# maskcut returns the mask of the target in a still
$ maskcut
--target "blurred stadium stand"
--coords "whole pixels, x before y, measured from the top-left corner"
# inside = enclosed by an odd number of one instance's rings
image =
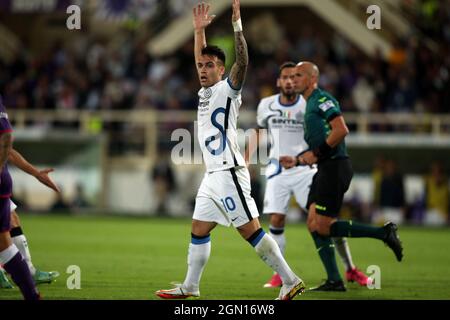
[[[198,83],[193,61],[191,11],[194,0],[54,1],[46,6],[37,0],[24,1],[6,0],[0,7],[0,92],[16,130],[16,148],[39,165],[56,165],[55,179],[64,183],[67,200],[75,197],[76,185],[82,183],[90,202],[101,211],[128,212],[147,214],[158,213],[150,173],[162,155],[167,155],[176,142],[170,140],[174,129],[185,128],[193,132],[196,115]],[[396,161],[405,181],[406,208],[426,198],[424,176],[434,160],[440,161],[446,174],[450,169],[450,2],[437,0],[315,0],[242,0],[244,26],[250,52],[250,65],[244,90],[240,126],[245,129],[255,127],[255,111],[259,99],[277,92],[275,81],[278,65],[287,60],[313,60],[321,69],[321,86],[332,93],[339,99],[351,132],[348,142],[354,166],[358,174],[347,197],[364,203],[370,216],[376,199],[373,174],[375,159],[381,155]],[[179,190],[171,195],[169,212],[174,215],[191,215],[190,205],[203,171],[202,165],[173,165]],[[210,1],[217,17],[207,33],[209,40],[225,48],[229,64],[233,59],[233,41],[230,23],[229,0]],[[14,171],[18,195],[23,194],[31,209],[48,210],[53,200],[41,190],[34,196],[37,186]],[[82,30],[67,31],[65,7],[72,3],[81,5]],[[382,30],[366,29],[366,9],[372,3],[381,7]],[[73,157],[88,159],[85,168],[68,160]],[[64,150],[74,145],[72,154]],[[38,143],[38,151],[31,146]]]

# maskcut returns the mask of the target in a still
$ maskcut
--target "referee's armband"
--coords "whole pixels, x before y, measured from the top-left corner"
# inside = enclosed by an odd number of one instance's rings
[[[321,145],[313,150],[313,154],[320,160],[322,160],[328,158],[331,153],[332,149],[332,147],[327,144],[325,140]]]

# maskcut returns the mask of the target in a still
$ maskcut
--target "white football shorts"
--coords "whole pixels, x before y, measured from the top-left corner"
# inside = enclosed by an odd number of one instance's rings
[[[233,168],[226,170],[206,173],[202,181],[196,197],[195,209],[194,210],[193,219],[201,221],[214,222],[226,226],[233,224],[234,227],[239,227],[258,217],[259,215],[256,204],[250,193],[251,191],[250,176],[247,168]]]
[[[17,206],[11,199],[10,201],[10,210],[11,212],[16,211],[14,210],[18,207]]]
[[[286,214],[288,210],[289,202],[292,194],[294,194],[297,203],[306,213],[307,211],[306,206],[309,193],[313,178],[317,170],[316,168],[302,167],[296,167],[284,171],[280,174],[273,177],[267,180],[264,201],[264,205],[263,214],[270,214],[275,213],[282,214]]]

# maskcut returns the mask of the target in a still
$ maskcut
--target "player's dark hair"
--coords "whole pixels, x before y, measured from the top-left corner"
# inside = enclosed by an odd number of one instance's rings
[[[216,57],[225,65],[226,58],[223,50],[217,46],[211,45],[209,45],[202,49],[201,54],[204,55],[214,56]]]
[[[295,68],[296,66],[296,64],[294,62],[290,61],[286,62],[284,62],[279,68],[278,78],[279,76],[280,78],[282,71],[286,68]]]

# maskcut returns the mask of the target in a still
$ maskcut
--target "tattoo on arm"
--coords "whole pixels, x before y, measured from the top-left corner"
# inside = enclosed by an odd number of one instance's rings
[[[248,53],[247,44],[243,34],[243,32],[235,32],[235,50],[236,60],[232,67],[229,78],[234,88],[240,88],[245,80],[246,73],[249,60]]]

